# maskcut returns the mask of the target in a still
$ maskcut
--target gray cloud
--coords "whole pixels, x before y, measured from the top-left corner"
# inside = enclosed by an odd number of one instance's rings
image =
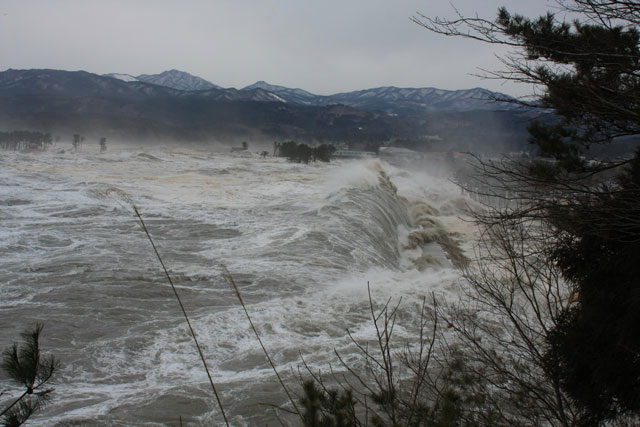
[[[432,86],[447,89],[458,89],[481,86],[510,93],[523,93],[529,90],[473,77],[479,68],[496,69],[501,67],[495,57],[496,47],[431,34],[408,19],[417,12],[432,16],[453,16],[453,11],[448,1],[434,0],[210,0],[206,1],[140,0],[13,0],[0,4],[0,48],[4,68],[53,68],[73,70],[81,69],[97,73],[119,72],[133,74],[151,74],[174,68],[193,73],[224,87],[242,87],[260,79],[275,84],[302,88],[316,93],[327,94],[385,85],[408,87]],[[541,13],[553,5],[553,1],[481,1],[462,0],[454,3],[464,13],[494,17],[499,6],[505,5],[514,11],[532,15]]]

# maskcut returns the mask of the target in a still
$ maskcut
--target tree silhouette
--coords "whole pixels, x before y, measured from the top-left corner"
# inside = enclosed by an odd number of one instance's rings
[[[333,145],[323,144],[318,147],[312,148],[305,144],[298,144],[294,141],[288,141],[281,144],[278,143],[274,143],[280,157],[285,157],[292,161],[308,164],[311,161],[315,161],[319,160],[325,162],[329,162],[332,155],[335,151],[335,147]]]
[[[75,153],[81,151],[81,146],[85,139],[85,137],[79,134],[74,134],[73,137],[72,142]]]
[[[509,208],[491,212],[482,219],[489,225],[509,221],[540,226],[546,230],[542,253],[547,256],[574,296],[551,329],[545,331],[546,344],[539,349],[545,356],[546,369],[587,414],[582,421],[585,425],[596,425],[629,414],[640,415],[640,336],[638,332],[640,291],[638,255],[640,238],[640,150],[626,159],[604,159],[611,161],[588,162],[585,157],[593,145],[617,143],[619,137],[640,136],[640,4],[636,1],[601,0],[558,0],[558,11],[532,19],[500,9],[495,20],[459,15],[453,19],[432,18],[420,15],[413,20],[431,31],[449,36],[458,36],[511,47],[515,52],[502,59],[507,70],[488,73],[490,77],[534,84],[542,93],[534,102],[514,101],[554,112],[553,118],[535,123],[529,128],[530,142],[538,147],[538,155],[548,157],[509,164],[481,163],[483,187],[488,195],[508,200]],[[571,24],[558,17],[567,12],[578,17]]]
[[[58,361],[52,356],[42,356],[39,341],[43,327],[42,323],[37,323],[34,328],[20,333],[24,343],[20,346],[16,343],[3,352],[1,367],[6,374],[12,381],[25,388],[24,392],[1,412],[2,421],[5,426],[18,426],[22,424],[35,412],[48,403],[53,388],[45,388],[58,368]]]
[[[0,132],[0,148],[4,149],[19,150],[29,149],[42,150],[47,150],[51,145],[52,147],[53,140],[50,133],[45,133],[34,131],[13,131],[9,132]]]

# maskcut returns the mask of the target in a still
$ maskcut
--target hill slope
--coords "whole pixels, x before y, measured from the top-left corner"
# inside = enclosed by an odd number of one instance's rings
[[[0,123],[5,130],[22,129],[42,130],[62,134],[82,133],[89,137],[103,136],[126,139],[172,139],[186,141],[229,140],[243,139],[268,141],[290,139],[306,141],[344,142],[370,144],[399,140],[418,149],[474,149],[496,144],[512,145],[513,141],[523,141],[527,115],[514,111],[499,113],[486,109],[463,111],[473,104],[470,93],[457,94],[450,91],[424,90],[385,88],[341,94],[331,97],[319,97],[302,90],[259,84],[241,90],[214,88],[203,90],[182,90],[136,80],[128,81],[112,76],[102,76],[81,71],[39,70],[10,70],[0,73]],[[410,110],[407,103],[426,104],[429,99],[435,99],[429,113],[396,115],[384,112],[380,102],[392,108]],[[424,138],[436,135],[440,138]]]
[[[201,78],[179,70],[172,69],[155,75],[140,75],[135,78],[140,81],[185,91],[193,91],[213,89],[221,89],[220,87],[208,81]]]

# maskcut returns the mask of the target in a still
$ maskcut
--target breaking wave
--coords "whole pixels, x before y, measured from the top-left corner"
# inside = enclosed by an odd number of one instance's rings
[[[464,204],[457,193],[433,178],[397,169],[377,161],[300,165],[277,159],[202,152],[188,149],[136,151],[110,149],[109,153],[43,153],[39,155],[0,151],[0,179],[9,184],[0,188],[0,207],[5,223],[0,241],[0,283],[6,340],[17,336],[25,324],[37,319],[45,322],[46,347],[66,364],[56,386],[57,396],[40,425],[58,422],[97,425],[137,425],[153,422],[163,423],[181,413],[187,422],[206,425],[217,424],[219,415],[175,301],[130,205],[137,205],[180,292],[235,425],[253,425],[266,422],[273,412],[257,403],[271,399],[277,406],[285,401],[223,273],[222,265],[232,273],[266,344],[282,372],[296,370],[301,350],[312,369],[323,369],[335,360],[334,348],[349,357],[350,345],[344,329],[364,338],[370,334],[367,281],[375,299],[401,295],[410,308],[432,291],[453,292],[464,257],[459,245],[464,235],[452,228]]]

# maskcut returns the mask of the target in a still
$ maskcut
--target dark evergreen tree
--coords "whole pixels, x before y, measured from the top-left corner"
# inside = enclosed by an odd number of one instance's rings
[[[323,144],[318,147],[313,148],[305,144],[299,144],[294,141],[288,141],[276,146],[278,150],[278,155],[281,157],[285,157],[292,161],[308,164],[311,161],[315,161],[319,160],[325,162],[329,162],[332,155],[336,148],[332,145]]]
[[[281,157],[285,157],[291,160],[296,158],[297,154],[298,144],[294,141],[288,141],[283,143],[278,146],[278,155]]]
[[[640,327],[640,264],[637,259],[640,252],[640,158],[636,155],[629,169],[623,172],[612,186],[605,191],[584,196],[565,207],[560,207],[550,214],[550,219],[563,234],[552,254],[566,277],[577,286],[578,297],[562,316],[558,325],[549,335],[550,348],[547,353],[549,369],[557,369],[566,390],[588,410],[588,420],[594,424],[605,419],[615,418],[623,412],[640,412]]]
[[[356,402],[353,397],[350,390],[328,389],[324,390],[312,380],[308,380],[303,383],[303,389],[304,395],[301,400],[302,410],[302,419],[304,427],[348,427],[360,425],[356,416]]]
[[[296,161],[300,163],[301,162],[307,164],[312,160],[313,156],[313,149],[307,145],[305,144],[299,144],[297,148],[297,155],[295,159]]]
[[[25,149],[45,150],[52,145],[53,139],[49,133],[43,133],[35,131],[13,131],[9,132],[0,132],[0,147],[4,149],[20,150]]]
[[[552,12],[535,19],[512,14],[502,7],[495,21],[461,16],[452,20],[420,16],[413,19],[433,32],[511,46],[521,53],[505,58],[506,71],[490,73],[490,77],[510,79],[537,85],[545,90],[541,97],[528,105],[554,111],[554,120],[535,123],[530,127],[531,142],[537,146],[540,155],[555,158],[553,162],[531,162],[510,167],[483,165],[505,192],[519,195],[519,205],[484,220],[498,222],[505,220],[535,221],[549,228],[546,252],[573,290],[574,299],[547,335],[546,365],[551,377],[559,378],[562,387],[584,411],[584,424],[593,425],[624,415],[640,413],[640,309],[640,262],[640,151],[623,161],[585,162],[585,156],[594,144],[615,144],[618,136],[640,135],[640,3],[614,0],[559,0],[560,8],[582,17],[571,23],[561,21]]]
[[[24,331],[21,335],[23,339],[22,347],[16,344],[3,352],[1,366],[6,375],[13,381],[24,388],[24,392],[4,408],[0,414],[4,426],[20,426],[34,413],[41,408],[48,402],[53,389],[47,387],[58,367],[58,362],[54,357],[42,355],[40,347],[40,336],[43,329],[43,324],[37,324],[33,329]]]
[[[74,134],[72,138],[72,143],[74,151],[76,152],[80,151],[81,139],[81,135],[79,134]]]
[[[333,145],[325,144],[321,144],[321,145],[313,149],[313,157],[314,161],[318,160],[324,162],[330,162],[332,154],[337,150]]]

